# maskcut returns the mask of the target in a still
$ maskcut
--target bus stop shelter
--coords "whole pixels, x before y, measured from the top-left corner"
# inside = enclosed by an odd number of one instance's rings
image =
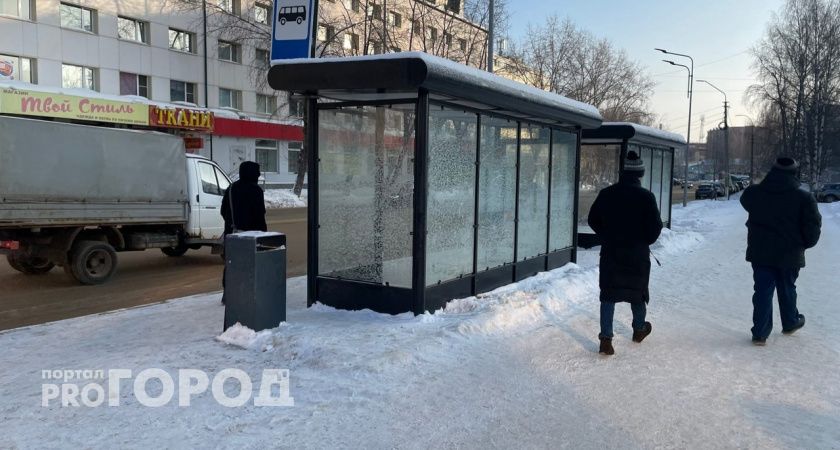
[[[635,151],[645,163],[645,173],[642,179],[642,186],[651,191],[656,198],[663,224],[670,228],[672,200],[674,154],[676,148],[684,148],[686,144],[685,139],[680,135],[646,126],[630,123],[605,122],[598,129],[583,129],[580,163],[580,176],[578,196],[578,242],[581,247],[589,248],[600,244],[595,234],[587,224],[587,220],[590,208],[601,189],[617,182],[623,166],[623,162],[628,151]]]
[[[575,260],[577,170],[581,129],[598,127],[603,119],[594,107],[424,53],[401,53],[373,56],[275,61],[268,75],[271,87],[307,97],[308,207],[308,305],[318,302],[343,309],[368,309],[388,313],[436,311],[449,300],[485,292]]]

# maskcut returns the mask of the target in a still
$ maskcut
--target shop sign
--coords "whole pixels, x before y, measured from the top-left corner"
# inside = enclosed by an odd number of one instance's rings
[[[0,113],[22,115],[49,117],[88,121],[115,123],[147,126],[149,121],[148,104],[125,102],[96,98],[41,92],[15,88],[3,88],[0,92]]]
[[[167,108],[152,105],[149,109],[149,125],[154,127],[175,128],[197,130],[212,132],[214,123],[213,112],[184,108]]]

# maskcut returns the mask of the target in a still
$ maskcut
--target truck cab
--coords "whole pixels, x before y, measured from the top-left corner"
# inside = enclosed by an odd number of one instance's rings
[[[216,243],[221,239],[224,232],[224,223],[221,214],[221,207],[223,195],[230,185],[231,181],[224,172],[215,162],[200,156],[189,154],[186,159],[187,187],[190,209],[189,218],[185,228],[187,243],[193,245],[211,244]]]

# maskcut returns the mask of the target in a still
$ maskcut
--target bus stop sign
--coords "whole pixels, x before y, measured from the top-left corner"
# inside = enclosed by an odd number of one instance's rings
[[[311,48],[313,29],[313,23],[316,19],[315,12],[315,0],[274,0],[271,61],[277,60],[300,58],[311,58]]]

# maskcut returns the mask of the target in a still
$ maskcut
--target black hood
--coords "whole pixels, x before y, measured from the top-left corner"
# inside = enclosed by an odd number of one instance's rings
[[[239,170],[239,179],[244,182],[250,182],[254,183],[258,182],[260,174],[260,167],[258,163],[250,161],[245,161],[240,164]]]
[[[785,192],[798,189],[799,187],[799,181],[795,172],[789,170],[785,170],[774,167],[773,166],[764,179],[760,184],[760,188],[768,192]]]

